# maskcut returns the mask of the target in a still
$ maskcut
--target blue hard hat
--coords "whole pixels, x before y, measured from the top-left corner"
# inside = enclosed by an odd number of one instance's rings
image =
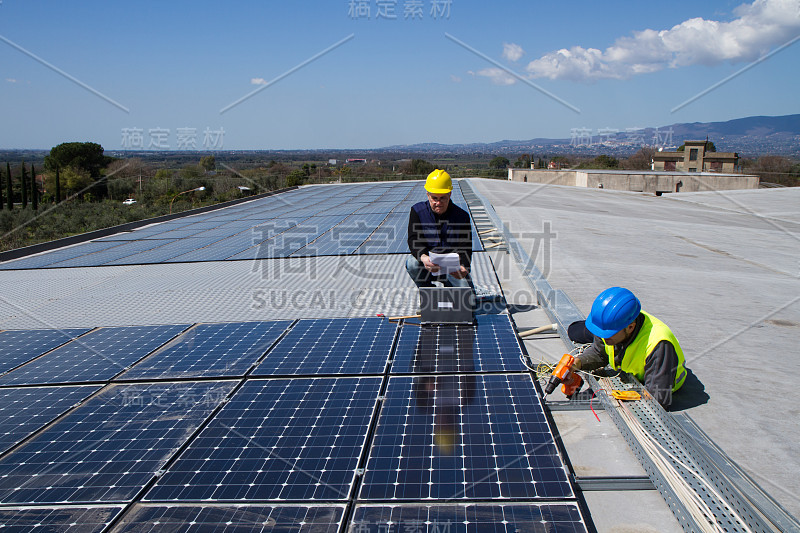
[[[605,339],[611,337],[622,330],[635,321],[641,310],[641,303],[630,290],[620,287],[611,287],[600,293],[593,303],[590,313],[585,322],[586,327],[592,334]]]

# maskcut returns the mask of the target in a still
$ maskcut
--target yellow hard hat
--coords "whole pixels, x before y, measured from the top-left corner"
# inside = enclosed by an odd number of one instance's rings
[[[425,185],[425,190],[432,194],[445,194],[453,191],[451,176],[443,170],[437,169],[428,174]]]

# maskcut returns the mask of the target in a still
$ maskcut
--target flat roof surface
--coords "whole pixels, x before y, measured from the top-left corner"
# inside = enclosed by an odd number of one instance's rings
[[[676,395],[676,408],[689,414],[715,442],[791,514],[800,517],[800,454],[796,453],[800,435],[797,404],[792,394],[794,377],[800,372],[797,338],[800,333],[800,188],[769,189],[669,194],[658,197],[650,194],[491,180],[470,180],[524,245],[554,288],[563,290],[586,315],[596,295],[605,288],[620,285],[630,288],[640,299],[644,309],[666,322],[677,336],[697,381]],[[546,226],[553,236],[543,238]]]

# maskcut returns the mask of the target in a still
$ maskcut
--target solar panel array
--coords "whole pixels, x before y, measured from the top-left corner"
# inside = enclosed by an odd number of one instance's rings
[[[412,205],[427,198],[421,181],[326,186],[311,186],[213,211],[180,218],[57,250],[0,264],[0,270],[149,264],[206,261],[239,260],[335,255],[407,253],[407,232],[408,214]],[[454,203],[466,209],[464,198],[456,181],[451,198]],[[473,225],[473,251],[484,250]]]
[[[14,531],[271,531],[454,531],[517,530],[586,531],[586,527],[531,376],[519,362],[521,350],[508,315],[479,316],[474,326],[424,326],[392,323],[380,318],[302,320],[70,330],[66,344],[56,331],[0,332],[13,347],[23,338],[40,341],[0,382],[0,529]]]

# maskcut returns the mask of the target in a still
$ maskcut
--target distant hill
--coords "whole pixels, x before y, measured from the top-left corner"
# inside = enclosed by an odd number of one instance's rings
[[[629,132],[620,132],[600,138],[594,131],[591,140],[582,144],[571,138],[554,139],[538,138],[523,140],[506,140],[488,143],[445,145],[433,143],[386,147],[377,151],[405,151],[421,153],[486,153],[518,155],[522,152],[547,153],[583,153],[587,154],[608,153],[624,155],[634,153],[644,143],[652,145],[657,130],[662,140],[671,129],[672,142],[663,148],[668,150],[681,144],[686,140],[698,140],[708,138],[714,142],[718,151],[737,152],[744,156],[755,156],[763,154],[800,155],[800,114],[780,116],[757,116],[741,118],[722,122],[697,123],[679,123],[663,126],[643,128],[640,132],[640,141],[632,141]]]

